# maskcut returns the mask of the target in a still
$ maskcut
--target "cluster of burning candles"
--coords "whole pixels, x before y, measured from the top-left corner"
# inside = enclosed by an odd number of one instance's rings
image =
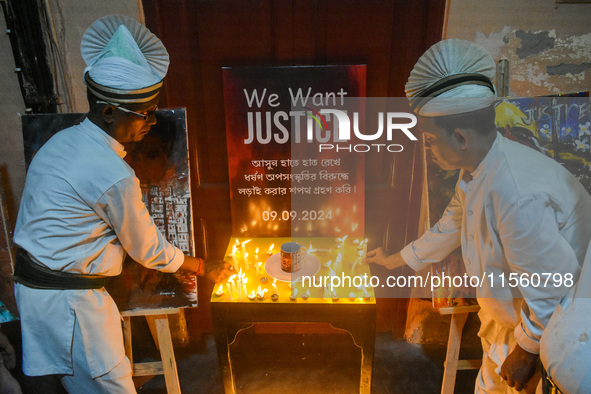
[[[264,262],[275,253],[276,244],[272,243],[267,249],[257,247],[253,250],[258,245],[272,239],[255,238],[251,244],[252,239],[236,239],[226,260],[231,263],[236,273],[220,284],[214,292],[214,298],[225,301],[232,301],[242,302],[272,300],[277,302],[280,298],[287,301],[287,296],[292,303],[300,299],[306,302],[313,293],[314,297],[335,302],[340,301],[342,295],[337,294],[337,290],[328,286],[313,286],[309,288],[303,288],[301,277],[291,282],[278,281],[266,273]],[[329,248],[314,248],[311,242],[307,250],[307,254],[313,254],[318,257],[320,261],[334,257],[334,260],[327,261],[320,265],[324,278],[345,274],[352,277],[364,272],[367,268],[362,262],[367,245],[367,239],[356,238],[347,240],[348,236],[334,238]],[[372,298],[372,294],[364,285],[351,288],[345,300],[352,302],[358,301],[368,301]],[[350,248],[345,253],[345,244]],[[316,297],[316,291],[323,291]],[[322,246],[327,246],[325,240]]]

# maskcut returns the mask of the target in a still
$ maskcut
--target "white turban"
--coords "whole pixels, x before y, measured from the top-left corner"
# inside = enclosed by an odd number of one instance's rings
[[[412,70],[405,88],[407,97],[414,112],[424,116],[440,116],[464,113],[488,107],[494,103],[496,96],[495,88],[492,81],[495,77],[496,67],[493,59],[483,48],[471,42],[457,39],[447,39],[437,43],[427,50],[417,62]]]
[[[150,101],[157,95],[167,71],[169,62],[168,53],[159,39],[146,28],[134,19],[118,15],[110,15],[102,18],[94,22],[84,34],[81,44],[81,52],[87,66],[84,72],[84,79],[90,91],[101,99],[117,103],[137,103]]]

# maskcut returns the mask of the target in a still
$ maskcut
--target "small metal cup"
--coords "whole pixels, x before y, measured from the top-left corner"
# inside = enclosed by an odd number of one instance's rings
[[[289,242],[281,245],[280,255],[281,257],[281,269],[285,272],[293,273],[299,271],[301,268],[302,261],[306,258],[307,249],[295,242]]]

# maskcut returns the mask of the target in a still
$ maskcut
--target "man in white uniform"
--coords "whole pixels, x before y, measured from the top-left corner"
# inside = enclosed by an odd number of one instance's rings
[[[120,274],[126,253],[146,267],[166,272],[189,271],[218,281],[230,273],[229,264],[190,257],[166,241],[153,222],[143,202],[139,182],[134,172],[123,159],[126,154],[123,143],[142,140],[156,121],[154,114],[157,107],[159,91],[168,68],[168,54],[159,39],[135,20],[120,16],[108,16],[95,21],[82,38],[82,54],[88,66],[84,73],[90,109],[86,119],[79,124],[56,133],[35,155],[29,168],[14,236],[15,242],[20,248],[15,269],[15,291],[21,319],[23,346],[23,370],[28,376],[63,375],[61,382],[70,393],[135,393],[129,360],[125,357],[120,314],[113,300],[103,286],[105,278]]]
[[[476,382],[475,393],[504,393],[535,387],[538,379],[532,379],[539,366],[539,342],[543,331],[558,303],[567,293],[578,276],[591,235],[591,198],[578,181],[559,164],[535,150],[509,140],[496,132],[494,117],[495,90],[492,83],[495,75],[495,62],[482,48],[467,41],[451,39],[434,44],[418,61],[410,75],[406,88],[411,107],[418,116],[418,124],[426,146],[436,163],[444,170],[461,169],[454,196],[440,220],[422,236],[395,254],[387,256],[381,248],[369,252],[367,262],[380,264],[392,269],[407,264],[417,271],[440,261],[460,245],[468,276],[492,275],[494,282],[486,281],[476,291],[480,312],[481,327],[479,332],[484,350],[483,363]],[[526,278],[532,275],[556,275],[544,286],[523,285],[514,288],[507,285],[511,274]]]

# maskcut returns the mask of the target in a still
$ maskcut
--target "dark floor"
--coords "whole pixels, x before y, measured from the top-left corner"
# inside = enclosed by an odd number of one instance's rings
[[[257,393],[357,393],[359,384],[360,350],[356,347],[349,335],[337,333],[278,334],[260,333],[251,329],[241,332],[231,348],[238,394]],[[445,351],[444,346],[410,344],[403,340],[394,340],[389,332],[376,334],[372,382],[372,393],[440,393]],[[213,335],[204,335],[201,340],[191,342],[184,346],[174,346],[182,393],[224,393]],[[150,361],[158,359],[159,354],[153,345],[147,327],[136,324],[134,331],[134,361]],[[456,382],[456,393],[473,393],[476,371],[459,371]],[[164,378],[158,375],[137,389],[139,393],[154,394],[166,393]],[[51,384],[47,382],[42,383],[43,390],[39,391],[40,383],[27,381],[25,377],[22,385],[24,393],[61,393],[60,389],[51,389]],[[460,357],[479,358],[480,349],[464,349]],[[13,329],[8,328],[9,338]],[[15,372],[20,381],[22,376]]]

